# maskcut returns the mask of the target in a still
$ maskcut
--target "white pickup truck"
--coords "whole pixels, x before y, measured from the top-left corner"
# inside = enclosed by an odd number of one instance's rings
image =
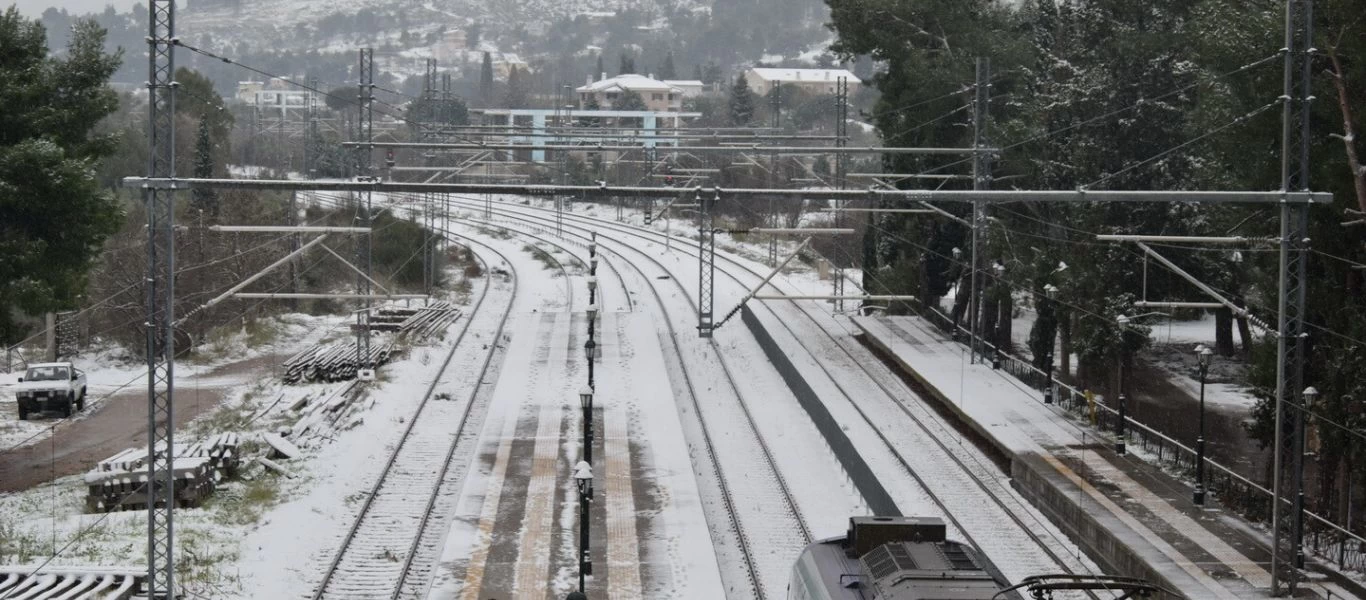
[[[30,414],[47,411],[59,413],[69,418],[74,411],[84,410],[87,388],[87,381],[85,373],[77,369],[70,362],[31,364],[22,378],[11,388],[15,391],[18,408],[19,420],[27,420]]]

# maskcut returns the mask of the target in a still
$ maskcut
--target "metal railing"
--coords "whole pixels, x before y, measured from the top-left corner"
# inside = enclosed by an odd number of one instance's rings
[[[1009,352],[1001,352],[988,341],[978,338],[977,343],[987,361],[992,357],[999,359],[1001,369],[1029,387],[1043,392],[1051,384],[1056,405],[1076,419],[1089,423],[1097,433],[1107,436],[1113,432],[1119,411],[1098,398],[1050,376],[1027,361]],[[1344,571],[1366,572],[1366,539],[1323,516],[1305,510],[1305,550]],[[1270,521],[1274,495],[1272,491],[1205,456],[1206,488],[1226,506],[1253,522]],[[1124,426],[1132,444],[1141,448],[1143,453],[1135,455],[1184,480],[1193,480],[1197,455],[1193,449],[1127,415]],[[971,339],[971,333],[963,325],[953,323],[949,316],[937,309],[917,310],[913,307],[916,313],[956,340]]]

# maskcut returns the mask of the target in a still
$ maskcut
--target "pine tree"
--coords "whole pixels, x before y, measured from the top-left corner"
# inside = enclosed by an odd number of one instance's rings
[[[658,74],[658,78],[662,80],[672,80],[677,79],[677,74],[674,59],[674,53],[671,51],[666,54],[666,56],[660,67]]]
[[[118,200],[98,183],[95,166],[114,152],[114,137],[95,134],[97,125],[118,108],[118,97],[106,84],[122,62],[119,54],[105,54],[106,32],[91,20],[80,20],[72,27],[66,51],[59,56],[50,56],[41,23],[23,18],[15,7],[0,13],[0,98],[8,99],[0,116],[0,230],[0,342],[14,341],[22,335],[14,319],[21,314],[37,314],[74,306],[87,287],[87,275],[105,240],[119,228],[122,218]]]
[[[646,103],[640,94],[632,90],[628,90],[621,95],[613,105],[613,110],[628,111],[641,111],[648,110]]]
[[[509,72],[507,91],[503,103],[506,108],[514,109],[525,108],[529,105],[530,97],[521,69],[514,67]]]
[[[750,124],[754,116],[755,110],[755,98],[745,77],[741,74],[736,80],[730,91],[729,105],[730,123],[735,126],[745,126]]]
[[[619,75],[628,74],[633,74],[636,72],[635,68],[634,59],[624,52],[622,52],[620,56],[620,60],[618,72]]]
[[[194,156],[193,177],[198,178],[212,178],[214,174],[214,145],[212,141],[209,120],[201,119],[198,123]],[[219,206],[215,190],[207,188],[197,188],[192,191],[191,207],[209,217],[216,218],[219,214]]]
[[[482,106],[487,107],[491,105],[493,93],[494,75],[491,54],[488,52],[484,52],[480,75],[479,89],[480,101]]]
[[[602,108],[597,98],[596,94],[592,94],[582,108],[587,111],[598,111]],[[596,117],[581,117],[577,120],[580,127],[600,127],[600,119]]]

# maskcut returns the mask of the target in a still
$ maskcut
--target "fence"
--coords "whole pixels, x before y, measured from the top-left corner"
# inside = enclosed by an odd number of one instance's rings
[[[1050,386],[1058,406],[1074,417],[1088,422],[1100,432],[1114,432],[1119,411],[1094,396],[1089,399],[1085,393],[1049,375],[1012,353],[1000,351],[986,340],[977,339],[978,346],[984,348],[983,354],[997,359],[1002,369],[1033,389],[1044,391]],[[1316,513],[1305,510],[1305,551],[1334,564],[1339,570],[1366,572],[1366,539]],[[1204,461],[1207,491],[1218,497],[1221,503],[1254,522],[1270,521],[1274,494],[1271,490],[1206,457]],[[1193,449],[1125,415],[1125,429],[1132,444],[1142,448],[1145,459],[1183,478],[1194,478],[1197,455]],[[916,310],[917,314],[956,339],[971,339],[971,334],[964,326],[955,323],[941,311],[932,309]]]

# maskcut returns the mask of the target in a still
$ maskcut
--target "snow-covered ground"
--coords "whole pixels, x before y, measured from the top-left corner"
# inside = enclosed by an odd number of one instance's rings
[[[340,317],[285,314],[252,324],[253,331],[240,330],[227,333],[202,344],[194,356],[176,362],[176,387],[183,394],[193,394],[201,388],[231,388],[249,383],[260,377],[261,373],[231,369],[232,365],[246,362],[271,354],[292,354],[337,331],[346,321]],[[86,372],[88,388],[86,409],[66,419],[32,415],[28,421],[18,421],[14,394],[9,388],[23,373],[0,374],[0,452],[46,440],[55,429],[88,419],[113,395],[144,389],[147,376],[146,364],[135,359],[124,349],[104,344],[83,352],[71,360],[76,368]],[[248,340],[265,338],[265,343],[253,345]]]
[[[849,515],[867,512],[856,501],[851,505],[841,505],[842,497],[859,497],[855,491],[842,489],[846,484],[839,465],[816,468],[831,458],[824,444],[806,444],[805,453],[788,444],[791,439],[823,439],[812,428],[810,419],[786,393],[778,393],[784,386],[781,381],[770,380],[769,369],[761,351],[747,347],[743,326],[734,324],[717,331],[717,344],[724,348],[727,359],[743,376],[740,390],[753,389],[741,397],[756,394],[762,401],[748,401],[763,434],[774,449],[780,472],[787,476],[800,512],[812,528],[815,537],[838,534]],[[851,436],[861,442],[860,452],[877,470],[903,510],[916,514],[943,514],[942,509],[935,504],[877,440],[879,435],[867,428],[855,406],[847,406],[835,400],[847,393],[838,387],[863,385],[862,380],[840,373],[844,383],[828,383],[827,375],[813,362],[805,362],[803,368],[830,408],[849,429]],[[656,231],[675,233],[673,252],[613,230],[600,228],[605,234],[598,237],[604,246],[617,252],[628,252],[617,248],[618,244],[633,246],[642,252],[657,256],[675,281],[690,281],[695,270],[695,242],[690,243],[685,229],[661,220],[653,224]],[[779,287],[785,291],[800,293],[828,293],[831,283],[820,279],[813,268],[798,262],[779,278]],[[755,272],[766,273],[769,269],[758,263],[766,258],[767,247],[750,239],[738,240],[728,236],[719,236],[718,249],[745,258],[744,263]],[[1023,543],[1006,544],[999,551],[1013,553],[996,557],[1020,572],[1044,568],[1051,564],[1039,554],[1029,554],[1027,537]],[[1012,538],[1021,530],[1011,529],[999,516],[973,520],[970,534],[993,542]],[[723,275],[718,273],[716,307],[719,318],[749,289]],[[708,426],[719,439],[718,454],[743,455],[744,449],[736,445],[739,432],[729,433],[728,424],[709,421]],[[787,566],[795,556],[787,556],[785,551],[776,564],[783,565],[781,572],[760,572],[760,578],[768,589],[783,585]],[[911,441],[898,437],[901,450],[921,462],[929,450],[927,437]],[[510,210],[527,215],[530,221],[547,220],[547,216],[520,207],[526,205],[544,208],[544,203],[529,201],[498,205],[499,211]],[[572,214],[610,219],[615,216],[615,208],[589,204],[576,207]],[[932,485],[948,486],[935,490],[941,497],[955,489],[960,493],[970,492],[970,485],[938,475]],[[869,402],[868,397],[882,392],[861,389],[850,392],[850,400],[857,404]],[[681,328],[691,325],[692,312],[684,308],[674,318]],[[995,482],[999,493],[1019,504],[1024,503],[1000,482]],[[1062,544],[1070,556],[1076,551],[1054,530],[1054,543]],[[642,256],[631,256],[631,260],[648,269],[651,276],[655,269]],[[715,366],[693,365],[700,372],[713,371],[712,377],[724,379],[724,372],[714,373]],[[799,342],[788,340],[789,355],[798,354]],[[906,417],[884,412],[878,422]],[[678,293],[670,283],[659,288],[671,296]],[[723,259],[718,259],[718,270],[734,271]],[[790,251],[796,242],[783,242],[782,249]],[[575,218],[567,215],[565,220],[575,220],[574,228],[583,226]],[[745,528],[746,519],[742,511],[740,527]],[[718,547],[718,557],[730,550]],[[977,457],[978,465],[985,464],[987,459]],[[769,328],[781,330],[775,321]],[[698,350],[685,350],[685,354],[694,354]],[[764,571],[767,560],[758,565]],[[831,360],[831,356],[823,355],[823,360]],[[939,460],[949,460],[940,453]],[[739,405],[738,399],[728,404]],[[752,494],[756,490],[741,490]]]

